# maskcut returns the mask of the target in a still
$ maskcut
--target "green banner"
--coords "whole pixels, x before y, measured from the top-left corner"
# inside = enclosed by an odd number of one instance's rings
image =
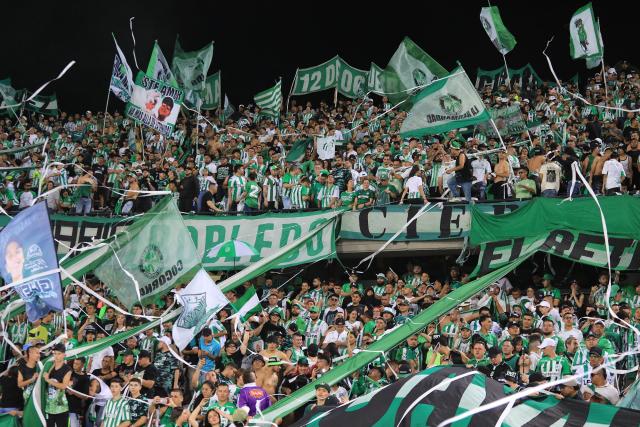
[[[296,73],[295,77],[295,81],[291,95],[303,95],[335,88],[338,81],[339,62],[340,58],[336,55],[335,57],[317,66],[306,68],[299,68]]]
[[[387,352],[406,340],[407,338],[425,328],[431,322],[436,320],[474,295],[482,291],[517,267],[526,258],[521,258],[513,261],[507,265],[471,282],[470,282],[448,294],[446,298],[437,301],[432,305],[415,316],[409,321],[383,336],[368,347],[366,352],[360,352],[349,358],[341,365],[330,370],[318,380],[312,382],[279,401],[265,411],[260,418],[264,421],[275,422],[276,419],[284,417],[298,408],[307,404],[315,395],[315,384],[322,383],[335,384],[380,357],[381,353]]]
[[[45,145],[45,143],[36,143],[38,144],[24,145],[26,146],[17,147],[0,151],[0,155],[19,153],[20,152],[27,151],[35,149],[39,149],[41,147]],[[37,150],[40,151],[42,150]]]
[[[205,83],[204,89],[201,94],[202,104],[200,108],[203,110],[213,110],[219,108],[221,104],[221,72],[219,71],[214,74],[207,77]]]
[[[502,108],[489,110],[492,118],[501,136],[504,137],[525,132],[527,128],[526,122],[524,121],[519,105],[514,105]],[[476,130],[477,130],[489,138],[498,138],[498,135],[490,122],[476,124]]]
[[[368,78],[368,90],[380,94],[384,92],[382,80],[382,75],[385,70],[372,62],[369,69]]]
[[[336,215],[336,211],[318,211],[320,212],[300,213],[294,215],[286,213],[266,214],[249,217],[242,217],[230,216],[213,218],[204,216],[192,217],[187,220],[186,224],[196,245],[198,253],[202,258],[203,267],[208,270],[225,270],[236,269],[250,266],[260,260],[270,256],[294,241],[324,225]],[[290,252],[275,268],[282,268],[312,262],[335,253],[335,227],[323,227],[321,232],[299,249]],[[258,255],[239,258],[220,258],[208,256],[209,250],[218,244],[232,239],[241,240],[251,245],[258,251]]]
[[[348,98],[354,99],[363,97],[367,91],[368,81],[368,70],[360,70],[353,67],[346,63],[343,59],[339,58],[338,65],[339,63],[339,71],[338,92],[342,95]]]
[[[488,215],[472,206],[470,242],[472,246],[480,246],[479,262],[473,275],[480,275],[506,264],[515,259],[540,251],[585,264],[606,267],[607,260],[600,214],[593,198],[578,198],[571,201],[565,201],[549,198],[537,198],[514,212],[499,216]],[[618,196],[598,198],[606,219],[612,268],[618,270],[640,270],[640,264],[640,199],[632,196]]]
[[[38,95],[29,101],[25,102],[25,110],[50,116],[58,116],[58,105],[57,98],[55,94],[49,96],[45,95]],[[29,97],[29,94],[26,95]]]
[[[512,86],[516,83],[521,89],[540,87],[543,82],[529,63],[523,67],[517,69],[509,68],[509,80]],[[507,74],[503,65],[502,67],[492,70],[477,69],[476,88],[481,90],[486,86],[490,86],[492,91],[497,91],[501,85],[506,85],[507,79]]]

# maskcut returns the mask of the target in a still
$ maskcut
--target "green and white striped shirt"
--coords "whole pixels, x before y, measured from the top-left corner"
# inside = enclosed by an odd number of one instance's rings
[[[128,402],[125,398],[121,397],[116,400],[112,399],[108,400],[105,406],[102,427],[118,427],[121,423],[132,420],[131,419]]]
[[[264,193],[265,201],[268,202],[277,202],[277,197],[279,180],[271,175],[269,175],[266,179],[264,183],[264,187],[266,187],[266,192]]]
[[[237,202],[239,201],[244,189],[246,182],[246,178],[242,176],[233,175],[229,180],[228,185],[231,190],[232,201]]]

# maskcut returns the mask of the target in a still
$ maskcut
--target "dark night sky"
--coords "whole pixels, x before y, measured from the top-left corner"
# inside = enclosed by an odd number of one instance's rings
[[[4,42],[0,64],[0,78],[12,77],[14,87],[35,90],[40,84],[53,77],[73,58],[78,62],[61,80],[52,84],[44,93],[57,92],[60,108],[67,111],[103,110],[115,51],[111,35],[113,31],[136,75],[128,17],[135,16],[134,26],[138,64],[145,70],[154,39],[158,40],[165,55],[171,61],[176,33],[180,34],[184,50],[200,48],[211,40],[215,40],[214,57],[209,73],[222,69],[222,90],[234,104],[249,102],[254,94],[270,86],[279,76],[283,77],[283,92],[288,92],[296,67],[314,66],[338,54],[353,66],[367,70],[371,60],[384,68],[403,36],[409,36],[447,69],[452,69],[458,59],[474,80],[476,67],[492,69],[502,65],[502,59],[482,29],[479,19],[480,8],[488,3],[479,1],[363,2],[298,1],[289,3],[270,1],[199,2],[177,1],[11,2],[3,6],[3,23],[0,27],[1,38]],[[494,1],[500,8],[503,20],[518,41],[518,45],[507,57],[510,66],[516,68],[530,62],[544,81],[552,79],[541,52],[548,38],[556,35],[549,52],[559,78],[569,78],[577,72],[587,74],[583,61],[571,61],[568,51],[568,23],[571,15],[585,1],[557,1]],[[595,14],[600,17],[606,60],[614,63],[624,58],[638,65],[635,43],[630,37],[637,23],[636,15],[603,1],[594,1]],[[116,100],[110,104],[110,109],[122,109],[123,104]]]

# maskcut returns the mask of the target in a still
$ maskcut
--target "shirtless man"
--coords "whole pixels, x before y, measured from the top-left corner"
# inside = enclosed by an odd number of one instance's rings
[[[495,167],[494,172],[495,174],[493,190],[495,199],[506,199],[509,195],[509,193],[507,181],[510,175],[510,168],[507,159],[507,154],[503,151],[499,151],[498,156],[499,160]]]
[[[602,172],[604,164],[609,158],[612,152],[612,148],[606,148],[602,156],[597,156],[593,164],[590,176],[590,184],[596,194],[600,194],[604,192],[604,184]]]

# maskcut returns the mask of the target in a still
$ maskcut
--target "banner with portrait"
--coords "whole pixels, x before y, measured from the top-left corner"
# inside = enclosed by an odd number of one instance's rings
[[[10,223],[0,232],[0,273],[6,284],[13,287],[26,304],[26,310],[29,321],[33,322],[52,311],[63,311],[63,305],[59,269],[46,203],[42,202],[32,207],[22,211],[12,219]]]
[[[153,129],[166,136],[171,136],[182,104],[184,99],[184,92],[166,82],[153,79],[142,72],[139,72],[136,78],[131,98],[127,104],[125,111],[126,115],[137,123],[140,123]]]

